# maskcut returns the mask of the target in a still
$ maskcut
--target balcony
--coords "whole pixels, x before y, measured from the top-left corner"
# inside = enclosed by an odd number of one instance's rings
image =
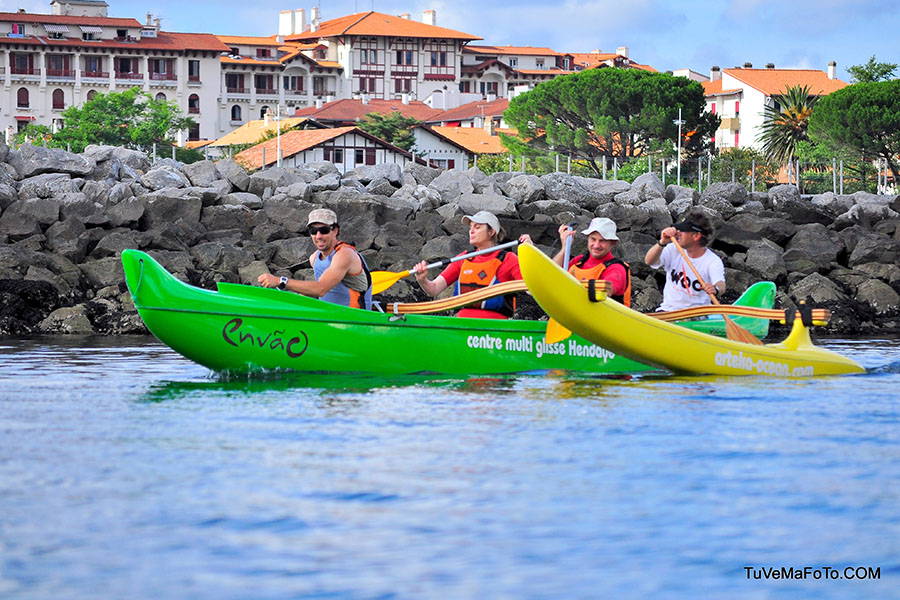
[[[191,82],[195,82],[199,83],[200,81],[200,76],[198,75],[189,75],[188,77],[188,81]]]
[[[109,72],[99,71],[82,71],[82,78],[98,79],[102,78],[107,80],[109,76]]]
[[[277,95],[278,93],[279,92],[275,89],[267,88],[256,88],[256,94],[261,95]]]
[[[302,89],[296,90],[291,90],[285,89],[287,90],[284,90],[285,95],[290,96],[306,96],[307,92],[306,91]]]
[[[226,94],[249,94],[249,88],[241,87],[226,87]]]
[[[730,118],[722,118],[719,130],[734,131],[740,131],[740,121],[739,117],[732,117]]]
[[[177,78],[176,74],[172,73],[164,73],[150,72],[150,79],[153,81],[175,81]]]
[[[188,109],[188,113],[191,114],[198,114],[201,112],[200,111],[199,107],[189,107]]]
[[[11,66],[11,74],[16,75],[26,75],[39,76],[41,72],[41,68],[34,68]]]
[[[63,79],[74,79],[75,75],[75,71],[68,69],[47,69],[46,73],[48,78]]]
[[[116,79],[129,80],[143,80],[145,76],[141,73],[123,72],[116,71],[115,74]]]

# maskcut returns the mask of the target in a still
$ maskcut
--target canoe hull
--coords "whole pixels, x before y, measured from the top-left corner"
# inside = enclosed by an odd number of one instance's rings
[[[126,279],[137,309],[148,328],[159,340],[187,358],[216,371],[236,372],[283,369],[312,372],[360,372],[385,374],[438,373],[475,375],[557,370],[602,374],[629,373],[650,370],[648,366],[612,353],[577,336],[549,346],[544,343],[545,321],[467,319],[422,315],[397,316],[339,306],[284,291],[221,283],[218,291],[199,289],[177,280],[147,254],[127,249],[122,256]]]
[[[792,377],[858,373],[864,372],[864,368],[851,359],[812,345],[808,331],[797,319],[789,336],[783,343],[755,346],[713,336],[661,321],[634,311],[612,300],[590,302],[583,288],[576,280],[531,246],[523,245],[518,249],[523,276],[532,294],[545,311],[565,327],[594,343],[637,361],[681,373],[731,375],[764,375]]]

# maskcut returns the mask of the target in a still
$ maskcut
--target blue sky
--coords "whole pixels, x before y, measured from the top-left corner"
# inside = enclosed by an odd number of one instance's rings
[[[712,64],[727,68],[749,62],[759,68],[772,61],[778,68],[814,68],[824,70],[831,59],[838,62],[838,77],[849,81],[846,67],[864,62],[873,54],[882,62],[900,63],[900,14],[895,3],[882,0],[794,0],[777,5],[770,0],[700,1],[690,2],[655,0],[492,0],[424,0],[420,1],[320,0],[323,20],[372,9],[393,15],[408,12],[419,21],[424,9],[436,9],[438,24],[485,38],[483,43],[543,46],[566,52],[613,51],[619,46],[629,46],[631,59],[664,70],[689,68],[707,75]],[[221,0],[210,2],[108,0],[110,16],[143,19],[148,11],[161,18],[163,30],[238,35],[270,35],[276,32],[279,10],[313,7],[312,3],[265,0]],[[23,7],[30,12],[49,12],[48,0],[0,0],[0,10],[11,12]]]

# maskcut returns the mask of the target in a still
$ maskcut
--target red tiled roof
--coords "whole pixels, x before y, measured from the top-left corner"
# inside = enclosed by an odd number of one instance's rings
[[[263,37],[241,36],[237,36],[217,35],[216,37],[225,44],[264,46],[281,46],[282,44],[278,42],[275,36]]]
[[[142,26],[140,22],[132,18],[121,18],[99,17],[42,14],[34,13],[20,13],[0,12],[0,22],[16,22],[29,24],[33,23],[42,24],[46,23],[51,24],[105,26],[114,27],[141,28]]]
[[[469,52],[477,54],[500,55],[524,55],[547,56],[565,56],[565,54],[557,52],[547,47],[515,46],[506,45],[506,46],[468,45],[464,48],[464,52]]]
[[[315,31],[311,31],[284,37],[288,41],[308,40],[346,35],[369,36],[384,36],[414,38],[434,38],[468,40],[478,40],[482,38],[454,30],[430,25],[396,16],[370,11],[345,16],[320,23],[319,28]]]
[[[44,37],[6,38],[0,36],[0,43],[38,46],[43,47],[72,47],[70,46],[97,48],[141,50],[164,50],[177,51],[194,50],[218,52],[229,51],[228,46],[224,45],[213,34],[159,32],[156,38],[143,38],[136,42],[119,41],[112,39],[108,39],[97,41],[86,41],[76,38],[52,39]]]
[[[742,90],[734,89],[723,90],[723,84],[721,79],[714,81],[707,81],[701,82],[704,89],[704,93],[706,96],[721,95],[727,95],[739,93]]]
[[[399,100],[370,99],[367,105],[358,99],[340,99],[324,104],[319,108],[311,107],[297,111],[294,116],[308,116],[324,122],[352,122],[364,118],[366,114],[375,113],[388,115],[396,111],[407,117],[411,117],[421,121],[431,120],[434,115],[440,113],[440,109],[434,109],[419,101],[412,101],[406,104]]]
[[[820,70],[792,69],[754,69],[736,68],[734,69],[724,69],[722,74],[727,74],[741,82],[760,91],[769,96],[781,94],[785,92],[787,88],[798,86],[809,86],[811,95],[826,95],[843,88],[849,84],[837,79],[829,79],[826,73]]]
[[[462,105],[458,107],[441,112],[429,119],[429,122],[441,122],[465,120],[473,118],[477,116],[493,116],[502,115],[504,111],[508,108],[509,102],[508,98],[499,98],[492,101],[479,100]]]
[[[491,136],[488,132],[481,128],[467,127],[430,127],[432,131],[447,139],[456,145],[464,147],[468,151],[475,154],[496,154],[507,153],[508,151],[502,144],[499,136]]]
[[[568,71],[556,68],[552,68],[548,69],[517,69],[516,72],[521,74],[530,75],[538,75],[551,76],[553,77],[572,73],[575,71]]]
[[[374,141],[384,147],[388,148],[412,158],[410,153],[365,132],[357,127],[339,127],[330,129],[294,130],[285,133],[280,136],[280,144],[283,158],[287,158],[305,150],[313,148],[323,143],[349,133],[355,133]],[[254,168],[259,168],[277,162],[278,139],[273,138],[243,151],[236,155],[235,159]],[[265,148],[265,165],[263,163],[263,148]]]

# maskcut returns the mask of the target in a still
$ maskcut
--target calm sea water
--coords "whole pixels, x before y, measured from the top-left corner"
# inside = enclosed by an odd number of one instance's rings
[[[284,375],[224,382],[148,338],[44,338],[0,343],[0,598],[771,598],[900,598],[900,345],[897,340],[831,340],[822,345],[853,356],[871,370],[867,375],[806,380],[645,377],[604,379],[558,374],[489,378],[304,376]],[[806,568],[872,567],[879,578],[827,580],[766,580],[761,569]]]

